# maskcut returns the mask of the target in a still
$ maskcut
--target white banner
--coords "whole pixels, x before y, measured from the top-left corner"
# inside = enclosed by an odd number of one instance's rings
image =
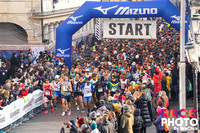
[[[104,21],[103,36],[105,38],[121,38],[138,39],[156,39],[156,21],[142,21],[126,20],[106,20]]]
[[[1,129],[11,124],[35,108],[43,104],[43,91],[39,90],[37,90],[32,93],[31,93],[26,96],[27,101],[26,104],[23,98],[21,98],[19,99],[10,104],[3,108],[3,110],[0,110],[0,129]]]
[[[35,58],[36,57],[38,58],[40,54],[38,53],[43,52],[44,52],[44,47],[31,47],[31,49]],[[36,60],[32,63],[36,64]],[[36,55],[37,55],[38,56],[36,56]]]

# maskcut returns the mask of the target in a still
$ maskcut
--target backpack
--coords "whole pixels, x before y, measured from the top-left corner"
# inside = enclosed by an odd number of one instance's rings
[[[147,95],[147,101],[151,101],[152,99],[151,93],[151,89],[147,88],[144,90],[146,97]]]
[[[133,127],[137,128],[141,128],[142,126],[143,120],[141,116],[137,116],[135,117],[134,118],[134,126]]]

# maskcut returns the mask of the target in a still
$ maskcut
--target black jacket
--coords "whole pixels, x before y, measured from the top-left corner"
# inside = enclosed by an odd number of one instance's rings
[[[0,68],[0,85],[6,84],[5,83],[5,82],[8,78],[9,80],[9,72],[7,68]]]
[[[144,122],[142,126],[143,127],[150,127],[152,125],[150,116],[147,103],[147,99],[146,95],[143,95],[135,101],[136,108],[140,109],[141,111],[141,115]]]

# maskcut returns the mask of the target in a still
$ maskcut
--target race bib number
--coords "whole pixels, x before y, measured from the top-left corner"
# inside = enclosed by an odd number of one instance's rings
[[[64,86],[63,91],[67,91],[68,90],[66,86],[65,88]]]
[[[90,90],[87,90],[86,93],[90,93]]]
[[[95,85],[93,85],[93,88],[95,88]]]
[[[118,88],[114,87],[113,86],[112,91],[116,91],[117,89]]]
[[[46,90],[45,93],[45,95],[49,96],[50,95],[50,91],[48,90]]]
[[[103,90],[104,89],[100,88],[99,87],[98,92],[103,92]]]

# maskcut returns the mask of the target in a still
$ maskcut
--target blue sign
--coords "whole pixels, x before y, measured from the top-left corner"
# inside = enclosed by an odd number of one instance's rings
[[[57,27],[56,32],[56,57],[61,58],[59,57],[64,57],[69,67],[70,69],[71,67],[71,63],[72,41],[72,35],[82,27],[89,21],[93,18],[132,18],[153,17],[162,17],[177,30],[180,31],[180,13],[179,9],[172,4],[169,0],[156,0],[152,1],[148,1],[126,2],[94,2],[88,1],[86,2],[77,10],[69,17]],[[188,39],[188,28],[189,23],[186,17],[186,26],[185,31],[186,35],[186,43]]]

